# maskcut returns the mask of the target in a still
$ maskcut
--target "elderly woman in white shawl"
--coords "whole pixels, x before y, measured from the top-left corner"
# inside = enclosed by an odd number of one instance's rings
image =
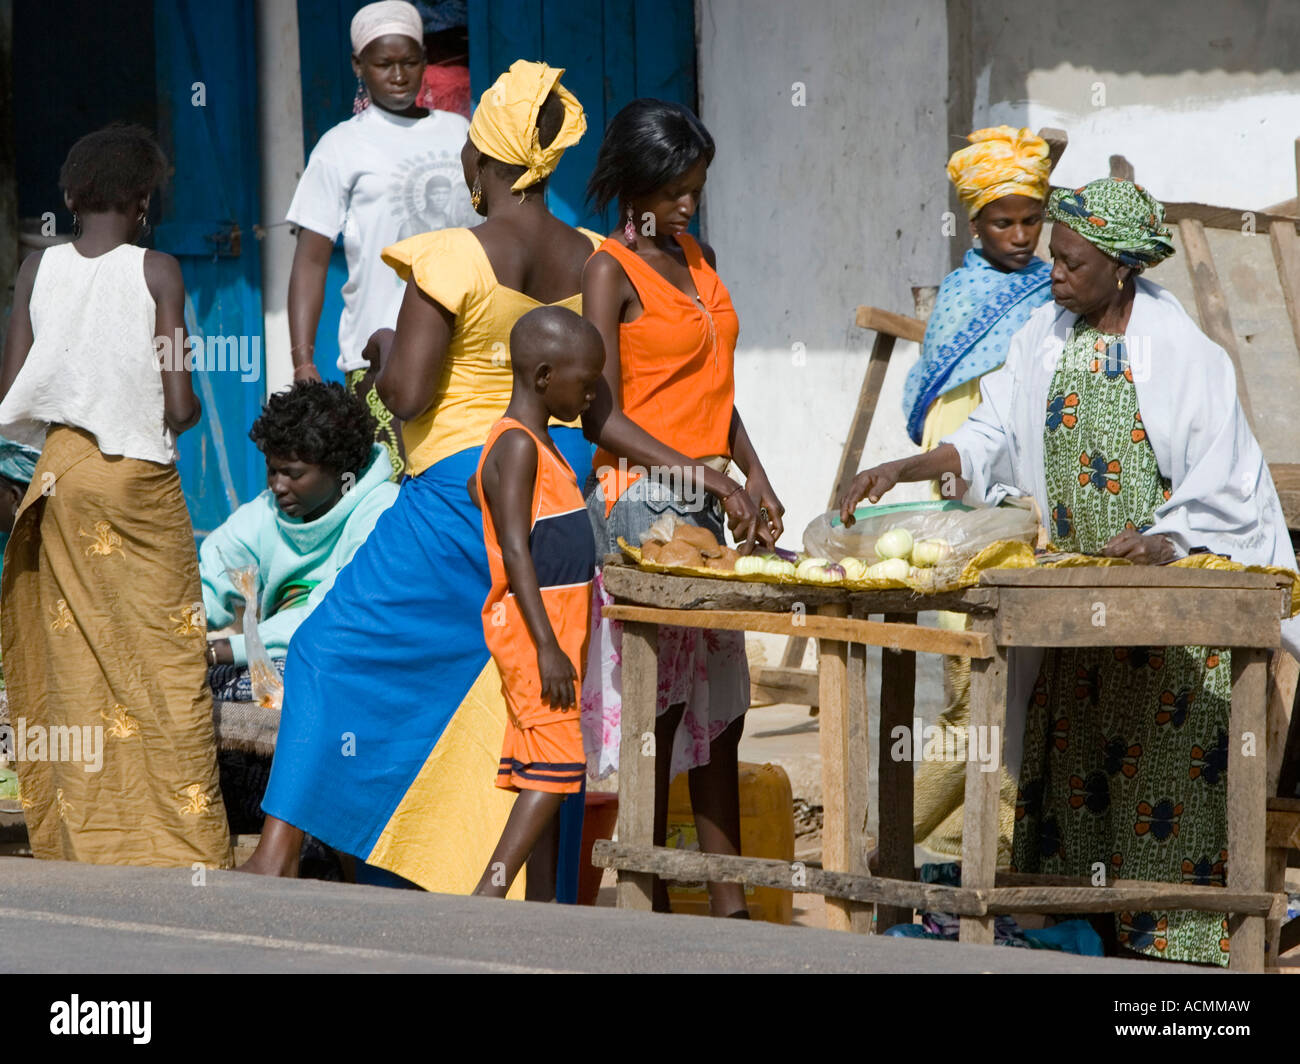
[[[1035,498],[1057,548],[1157,565],[1204,549],[1244,563],[1296,567],[1274,484],[1239,403],[1233,365],[1225,352],[1202,334],[1174,297],[1138,274],[1173,252],[1160,203],[1132,182],[1104,178],[1077,190],[1057,190],[1050,199],[1053,304],[1041,306],[1013,338],[1005,365],[981,381],[982,402],[968,421],[933,451],[860,472],[840,503],[846,524],[861,497],[876,501],[897,482],[960,476],[969,486],[968,501],[993,505],[1009,495]],[[1009,700],[1007,767],[1019,773],[1013,867],[1021,871],[1086,876],[1098,860],[1118,878],[1224,885],[1227,856],[1225,788],[1231,665],[1225,647],[1060,648],[1019,655]],[[1225,966],[1228,946],[1223,916],[1151,909],[1114,917],[1114,947],[1161,958]],[[1300,649],[1296,619],[1283,624],[1283,644],[1294,654]]]

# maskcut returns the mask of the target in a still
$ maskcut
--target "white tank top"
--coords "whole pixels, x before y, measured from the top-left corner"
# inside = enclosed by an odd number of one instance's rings
[[[177,458],[175,435],[165,425],[162,379],[154,343],[156,305],[143,276],[145,249],[125,243],[96,258],[84,258],[71,243],[48,247],[42,254],[30,302],[33,342],[27,358],[0,408],[0,434],[37,448],[43,446],[46,428],[53,423],[78,427],[94,434],[101,453],[170,464]]]

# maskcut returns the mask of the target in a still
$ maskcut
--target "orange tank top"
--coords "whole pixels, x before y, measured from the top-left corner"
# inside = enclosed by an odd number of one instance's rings
[[[496,422],[483,446],[475,480],[482,506],[484,537],[492,584],[482,612],[485,641],[500,673],[507,706],[515,725],[524,728],[575,718],[578,706],[565,711],[555,710],[542,701],[537,650],[510,586],[492,517],[482,487],[482,466],[502,433],[515,429],[527,432],[537,449],[537,469],[533,489],[529,546],[543,602],[558,643],[577,671],[576,689],[580,690],[589,628],[591,584],[596,563],[596,547],[590,521],[575,473],[566,461],[516,419],[505,417]]]
[[[729,438],[734,399],[734,352],[738,334],[738,319],[727,288],[703,257],[698,243],[690,235],[677,236],[699,296],[698,302],[676,287],[618,239],[606,239],[597,250],[617,258],[644,308],[636,321],[619,325],[619,344],[623,411],[630,419],[661,442],[692,458],[730,455]],[[639,474],[602,447],[594,459],[603,490],[607,516],[616,501]]]

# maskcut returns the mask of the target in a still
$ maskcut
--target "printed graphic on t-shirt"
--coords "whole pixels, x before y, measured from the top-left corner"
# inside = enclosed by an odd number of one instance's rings
[[[453,227],[468,227],[478,222],[465,189],[463,171],[459,155],[446,151],[431,150],[402,160],[393,171],[387,196],[393,217],[401,219],[397,239],[402,240],[427,232]]]

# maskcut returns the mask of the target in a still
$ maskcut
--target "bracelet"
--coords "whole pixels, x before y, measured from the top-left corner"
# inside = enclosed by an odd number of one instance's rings
[[[301,350],[306,349],[314,352],[314,343],[302,343],[291,347],[290,352],[292,354]]]
[[[206,658],[209,664],[215,666],[217,663],[215,643],[209,642],[207,646],[206,654]]]
[[[730,499],[735,494],[743,489],[743,485],[738,484],[734,489],[725,496],[721,497],[720,501],[724,506],[726,501]]]

